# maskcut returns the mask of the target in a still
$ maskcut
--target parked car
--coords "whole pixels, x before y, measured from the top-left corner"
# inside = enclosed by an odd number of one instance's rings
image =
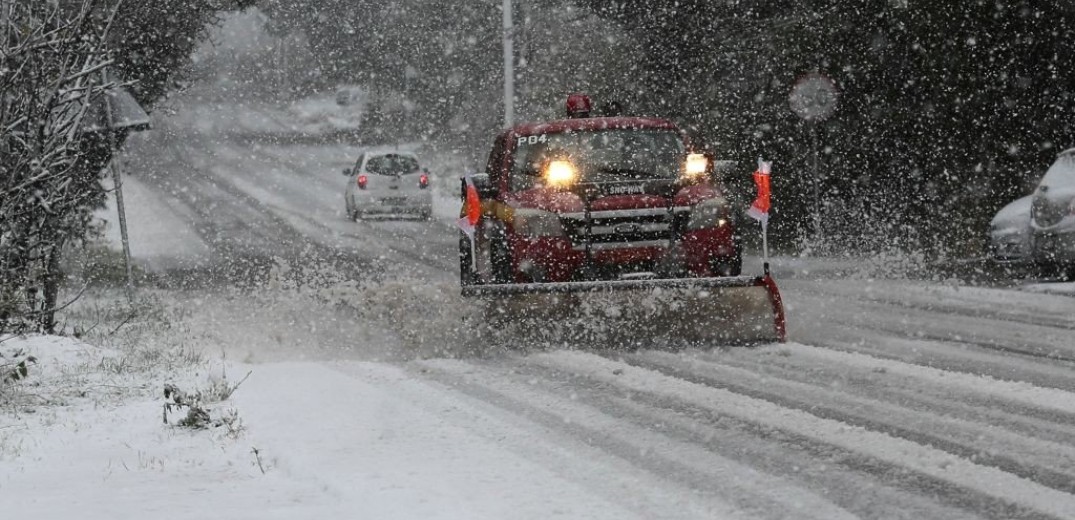
[[[344,169],[344,173],[349,179],[345,192],[345,207],[347,216],[353,220],[374,215],[394,217],[411,216],[427,219],[432,216],[432,196],[429,188],[430,176],[428,170],[422,168],[415,154],[401,151],[371,151],[363,154],[358,158],[353,168]]]
[[[990,226],[990,242],[991,256],[996,260],[1006,262],[1021,262],[1030,260],[1029,238],[1030,232],[1030,218],[1033,196],[1029,195],[1011,202],[998,211],[992,220]]]
[[[364,104],[367,97],[365,88],[354,85],[341,85],[337,87],[335,99],[337,105],[342,106],[351,106]]]
[[[1030,241],[1031,254],[1035,263],[1048,270],[1075,271],[1075,148],[1060,153],[1056,160],[1044,175],[1033,195],[1030,225],[1031,232]]]

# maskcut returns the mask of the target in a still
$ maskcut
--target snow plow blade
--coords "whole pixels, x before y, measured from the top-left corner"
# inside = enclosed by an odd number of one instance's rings
[[[515,339],[543,339],[553,342],[570,340],[601,341],[616,345],[641,345],[656,342],[697,345],[754,344],[786,341],[784,310],[780,294],[772,277],[766,275],[707,278],[651,279],[580,282],[470,285],[462,288],[463,297],[479,298],[484,304],[484,319],[494,335],[509,335]]]

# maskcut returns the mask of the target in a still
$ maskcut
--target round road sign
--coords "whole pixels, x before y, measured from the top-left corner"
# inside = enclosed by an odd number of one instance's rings
[[[801,118],[807,121],[820,121],[830,116],[835,110],[837,105],[838,93],[835,83],[828,77],[819,73],[811,73],[804,76],[797,81],[790,92],[789,103],[792,110]]]

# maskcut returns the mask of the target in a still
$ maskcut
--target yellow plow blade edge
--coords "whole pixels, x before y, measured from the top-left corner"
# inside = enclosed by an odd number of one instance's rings
[[[786,340],[784,310],[778,289],[770,276],[715,278],[628,280],[590,282],[481,285],[463,287],[463,295],[476,298],[483,307],[484,336],[504,342],[601,343],[593,346],[632,347],[664,343],[678,345],[713,346],[782,342]]]

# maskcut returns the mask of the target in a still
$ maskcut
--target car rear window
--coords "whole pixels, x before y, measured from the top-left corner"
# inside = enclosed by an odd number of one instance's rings
[[[415,157],[395,154],[387,154],[370,157],[366,165],[366,171],[373,174],[382,175],[399,175],[413,173],[419,171],[419,165]]]

